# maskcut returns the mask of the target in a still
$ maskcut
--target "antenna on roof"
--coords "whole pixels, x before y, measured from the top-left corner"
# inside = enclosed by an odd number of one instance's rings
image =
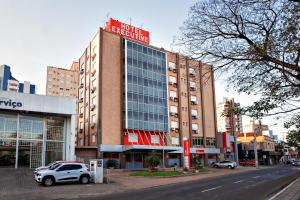
[[[110,16],[109,12],[107,12],[106,17],[107,22],[108,21]]]
[[[131,25],[131,21],[132,21],[130,16],[129,21],[130,26]]]

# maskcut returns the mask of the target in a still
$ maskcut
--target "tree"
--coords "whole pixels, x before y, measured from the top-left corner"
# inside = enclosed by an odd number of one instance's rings
[[[159,165],[160,161],[159,157],[155,155],[151,155],[147,157],[146,158],[146,162],[147,162],[149,166],[149,170],[151,171],[155,171],[155,168]]]
[[[228,82],[228,86],[235,88],[238,93],[245,92],[249,94],[259,95],[260,99],[251,105],[238,111],[256,118],[264,116],[283,113],[293,113],[294,118],[300,117],[300,104],[299,106],[300,95],[300,3],[286,0],[202,0],[191,7],[188,17],[181,29],[181,33],[177,40],[179,45],[184,46],[187,54],[206,63],[213,65],[213,70],[226,77]],[[295,124],[300,120],[294,120]],[[275,109],[275,113],[270,111]]]
[[[300,130],[290,130],[287,135],[286,140],[287,138],[287,142],[289,146],[294,147],[298,149],[299,152],[300,150]]]

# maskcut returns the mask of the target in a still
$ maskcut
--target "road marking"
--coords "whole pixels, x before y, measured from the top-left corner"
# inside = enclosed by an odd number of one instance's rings
[[[240,183],[244,181],[245,180],[241,180],[234,182],[235,183]]]
[[[201,191],[202,193],[207,192],[213,190],[215,190],[222,187],[223,186],[218,186],[213,188],[212,188]]]
[[[300,180],[300,177],[298,178],[292,182],[287,186],[283,189],[274,195],[273,197],[269,198],[269,200],[273,200],[274,199],[278,196],[283,192],[293,185],[293,184],[299,180]]]
[[[256,178],[255,179],[260,177],[261,176],[256,176],[252,178]]]

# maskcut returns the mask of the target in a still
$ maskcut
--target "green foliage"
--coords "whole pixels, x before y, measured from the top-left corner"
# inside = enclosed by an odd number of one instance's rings
[[[292,130],[290,131],[289,131],[286,138],[287,140],[288,145],[292,147],[296,147],[298,150],[299,152],[300,148],[300,130]]]
[[[160,158],[158,156],[152,155],[147,157],[146,156],[146,161],[149,165],[150,167],[154,167],[158,166],[160,162]]]

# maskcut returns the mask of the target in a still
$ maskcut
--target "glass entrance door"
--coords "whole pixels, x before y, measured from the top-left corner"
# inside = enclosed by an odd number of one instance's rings
[[[130,152],[126,154],[126,168],[129,169],[139,169],[144,168],[143,161],[143,153],[137,152]]]

